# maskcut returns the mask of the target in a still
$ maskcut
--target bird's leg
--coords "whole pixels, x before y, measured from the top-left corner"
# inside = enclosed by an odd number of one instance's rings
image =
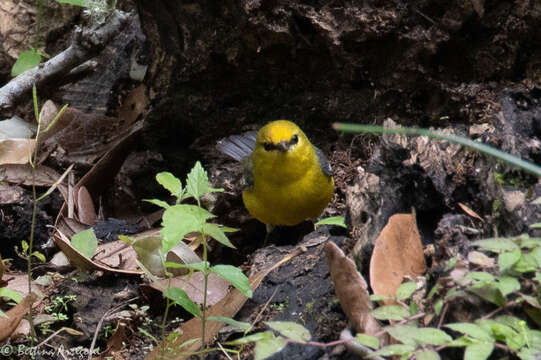
[[[273,231],[275,227],[274,225],[266,224],[266,233],[264,241],[264,246],[266,246],[270,238],[270,235],[272,231]]]

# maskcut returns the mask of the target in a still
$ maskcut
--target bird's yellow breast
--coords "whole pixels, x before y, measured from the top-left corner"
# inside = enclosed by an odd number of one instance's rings
[[[306,219],[318,217],[331,199],[334,192],[334,183],[332,177],[324,173],[320,165],[314,148],[303,132],[292,122],[280,120],[268,124],[259,131],[255,148],[251,156],[253,181],[253,186],[243,192],[243,200],[246,207],[252,216],[266,224],[277,225],[295,225]],[[288,151],[266,150],[265,145],[291,141],[293,135],[298,135],[298,143],[293,144]]]

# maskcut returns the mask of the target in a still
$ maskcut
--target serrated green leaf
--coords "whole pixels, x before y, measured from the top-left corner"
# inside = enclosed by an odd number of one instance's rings
[[[519,291],[521,287],[519,282],[516,278],[512,277],[499,277],[495,285],[500,291],[504,297],[514,292]]]
[[[167,190],[175,197],[178,199],[182,196],[183,190],[181,181],[170,172],[161,172],[156,175],[157,182],[161,185]]]
[[[408,310],[400,306],[396,305],[385,305],[377,308],[371,312],[374,317],[379,320],[395,320],[399,321],[404,319],[410,316],[410,314]]]
[[[475,246],[498,253],[506,251],[511,251],[517,248],[517,244],[508,238],[492,238],[490,239],[478,240],[473,242],[472,245]]]
[[[206,320],[213,321],[224,323],[238,328],[245,331],[249,331],[252,327],[251,323],[237,321],[233,319],[228,317],[216,316],[209,316]]]
[[[263,360],[280,351],[285,347],[287,343],[283,337],[278,336],[274,338],[261,340],[256,343],[255,351],[254,360]]]
[[[265,332],[260,332],[236,339],[232,341],[225,342],[225,344],[230,345],[242,345],[260,341],[265,340],[267,340],[275,338],[274,334],[270,331],[263,331]]]
[[[332,225],[339,226],[347,229],[347,225],[345,223],[345,218],[341,216],[337,216],[335,217],[330,217],[322,219],[314,224],[317,228],[317,226],[326,225]]]
[[[91,259],[94,254],[95,250],[97,249],[98,243],[97,239],[94,233],[93,229],[87,229],[76,234],[72,236],[71,242],[71,246],[88,258]]]
[[[412,345],[400,344],[396,344],[392,345],[389,345],[384,347],[377,351],[373,352],[373,353],[366,356],[366,358],[372,358],[376,356],[383,356],[400,355],[404,355],[412,353],[415,349],[416,348]]]
[[[416,360],[439,360],[441,359],[438,353],[432,350],[426,350],[416,355]]]
[[[203,232],[222,244],[231,248],[236,249],[236,248],[230,241],[227,237],[222,229],[222,228],[215,224],[211,223],[205,223],[203,226]]]
[[[493,351],[494,345],[492,342],[478,342],[480,343],[475,343],[467,346],[465,351],[464,360],[484,360],[488,358]]]
[[[510,269],[520,258],[521,256],[521,252],[520,248],[517,248],[511,251],[499,254],[498,259],[498,263],[500,268],[500,272],[503,273]]]
[[[206,172],[198,160],[187,176],[187,183],[186,187],[187,189],[187,193],[192,196],[196,199],[200,199],[202,196],[210,191],[207,173]]]
[[[200,316],[200,310],[198,306],[192,301],[184,290],[179,288],[167,287],[163,293],[166,297],[170,299],[175,303],[179,305],[194,316]]]
[[[373,349],[378,349],[379,347],[379,340],[377,337],[361,333],[357,333],[359,334],[356,334],[355,339],[359,344],[367,346]]]
[[[204,209],[194,205],[179,204],[181,205],[177,205],[171,206],[165,210],[162,219],[162,223],[163,229],[161,230],[162,240],[162,250],[164,255],[180,241],[182,240],[185,235],[191,232],[200,232],[206,220],[207,220],[215,216]]]
[[[414,282],[407,282],[402,284],[401,284],[397,290],[396,296],[398,300],[403,300],[407,299],[413,294],[416,289],[416,283]]]
[[[3,288],[0,288],[0,297],[4,297],[14,301],[14,302],[18,303],[23,299],[22,295],[18,292],[9,288],[5,287],[1,287]]]
[[[276,321],[265,322],[266,326],[267,325],[274,330],[277,331],[287,338],[297,341],[302,342],[310,341],[311,337],[310,331],[301,325],[294,322]]]
[[[156,205],[165,209],[169,208],[170,206],[167,202],[157,199],[143,199],[144,202],[147,202]]]
[[[444,325],[444,326],[453,330],[467,335],[475,339],[487,342],[494,341],[494,339],[490,333],[486,331],[477,324],[469,323],[452,323]]]
[[[23,51],[18,57],[11,70],[11,76],[14,77],[19,75],[26,71],[39,65],[41,61],[41,55],[34,49],[31,50]]]
[[[214,273],[220,277],[228,281],[236,288],[243,293],[246,297],[251,298],[253,294],[248,279],[240,269],[230,265],[216,265],[212,267],[211,266],[210,271]]]

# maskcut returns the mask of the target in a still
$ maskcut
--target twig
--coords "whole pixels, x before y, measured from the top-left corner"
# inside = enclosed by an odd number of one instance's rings
[[[121,32],[123,27],[128,21],[130,14],[120,11],[115,11],[108,21],[105,24],[86,29],[77,28],[71,45],[65,50],[41,65],[26,71],[15,78],[7,84],[0,88],[0,109],[10,108],[19,97],[31,89],[34,84],[42,83],[59,74],[68,73],[74,68],[93,57],[116,35]]]
[[[448,311],[448,303],[445,303],[438,323],[437,328],[440,329],[443,324],[444,319],[447,311]]]
[[[97,339],[98,334],[100,330],[105,319],[106,318],[110,316],[112,314],[133,301],[138,299],[139,297],[137,296],[122,303],[117,306],[116,307],[109,310],[105,313],[103,315],[100,319],[97,325],[93,338],[88,354],[88,360],[92,360],[92,356],[93,352]]]

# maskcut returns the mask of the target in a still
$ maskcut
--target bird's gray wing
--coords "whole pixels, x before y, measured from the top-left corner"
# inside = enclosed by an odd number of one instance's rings
[[[318,147],[314,146],[315,153],[317,157],[320,167],[325,174],[329,176],[333,176],[333,171],[330,163],[323,151],[318,148]]]
[[[227,155],[240,162],[241,162],[243,170],[242,184],[242,188],[249,188],[253,187],[253,176],[251,155],[255,147],[257,135],[257,131],[250,131],[240,135],[233,135],[219,141],[216,146],[217,150]]]
[[[251,131],[238,135],[233,135],[223,139],[219,140],[216,145],[217,150],[229,156],[238,161],[251,155],[255,147],[257,135],[257,131]]]

